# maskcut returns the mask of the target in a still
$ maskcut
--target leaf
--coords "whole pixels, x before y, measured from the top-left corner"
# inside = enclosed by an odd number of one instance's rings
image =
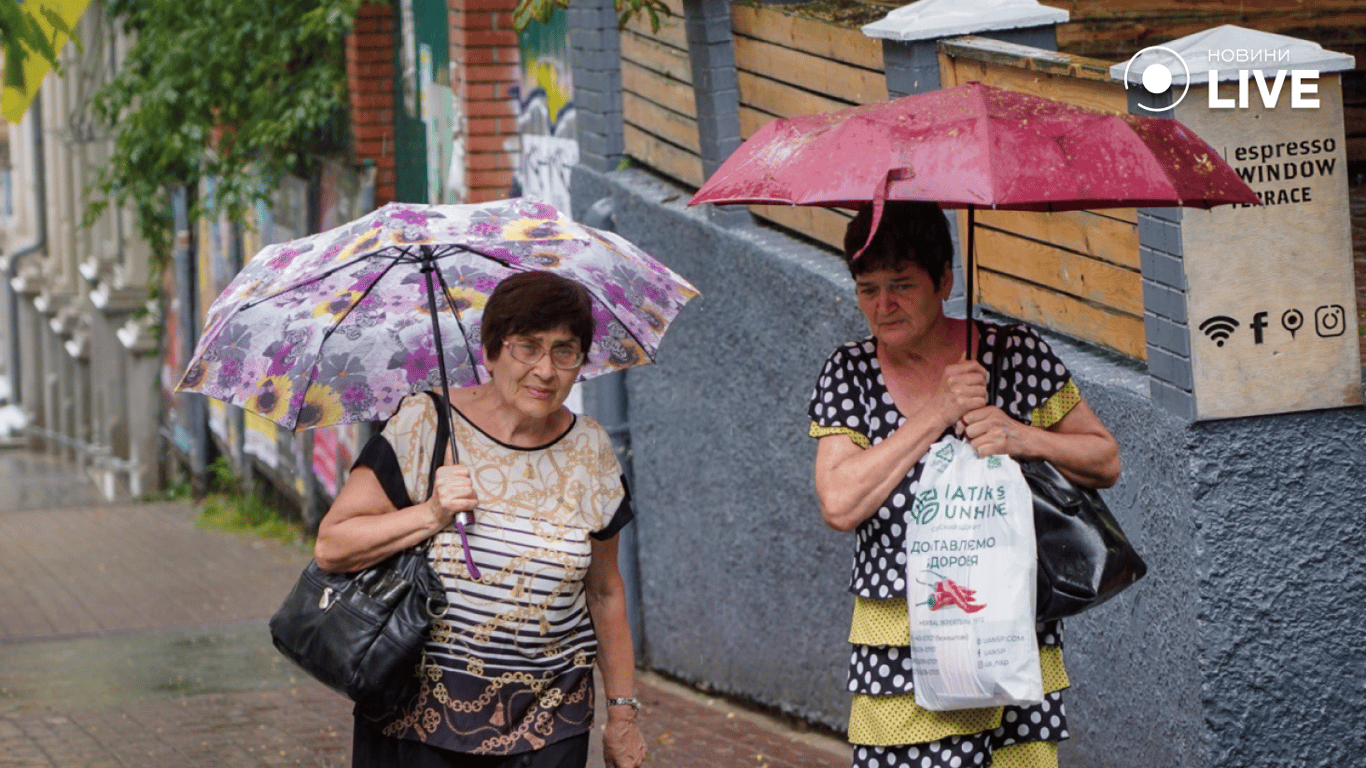
[[[79,52],[83,53],[84,51],[81,41],[74,31],[65,21],[62,17],[50,8],[44,5],[40,7],[40,11],[44,16],[53,28],[55,33],[65,34],[76,47]],[[55,46],[56,35],[54,34],[53,41]]]
[[[193,191],[214,177],[218,192],[193,202],[193,215],[222,216],[241,226],[255,202],[268,200],[284,173],[307,173],[333,120],[347,109],[343,45],[361,0],[106,0],[106,7],[135,38],[120,70],[94,97],[94,111],[100,122],[116,131],[113,154],[97,172],[91,190],[103,204],[121,203],[135,210],[139,231],[153,249],[153,275],[159,275],[172,241],[167,192],[181,185]],[[216,154],[207,150],[219,127],[225,138]]]

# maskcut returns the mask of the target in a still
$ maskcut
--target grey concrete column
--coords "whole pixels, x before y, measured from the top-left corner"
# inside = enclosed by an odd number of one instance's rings
[[[605,172],[616,169],[624,153],[620,39],[617,24],[617,14],[610,0],[588,0],[569,4],[567,11],[569,45],[574,87],[573,97],[577,116],[577,135],[581,163],[594,170]]]
[[[730,4],[727,0],[684,0],[684,13],[697,115],[699,145],[704,178],[709,178],[742,143],[739,116],[739,91],[735,63]],[[739,226],[750,221],[748,210],[740,206],[706,207],[713,221],[724,226]]]
[[[41,325],[39,331],[40,345],[43,351],[43,368],[40,372],[43,395],[43,424],[45,447],[48,454],[58,456],[62,455],[63,447],[59,438],[62,426],[61,414],[64,403],[64,394],[62,390],[63,364],[66,356],[61,348],[60,340],[52,331],[48,323],[48,318],[40,313]]]
[[[1181,208],[1142,208],[1137,211],[1147,359],[1149,374],[1150,396],[1155,404],[1173,414],[1187,420],[1195,418],[1189,327],[1186,299],[1186,285],[1182,256],[1181,224],[1183,213]],[[1169,115],[1171,93],[1152,95],[1140,88],[1132,88],[1127,91],[1130,112],[1136,114]]]
[[[44,351],[42,343],[43,318],[33,305],[33,294],[23,290],[17,290],[18,320],[16,331],[21,361],[20,371],[22,396],[21,404],[29,427],[29,447],[40,447],[46,444],[37,430],[47,426],[45,401],[49,395],[43,385]]]
[[[997,0],[957,0],[950,4],[937,0],[920,0],[892,11],[884,19],[863,26],[865,36],[882,39],[889,97],[894,98],[910,94],[938,90],[941,82],[936,45],[939,39],[968,35],[977,35],[1051,51],[1057,51],[1056,26],[1070,19],[1067,11],[1028,2],[1001,3]]]
[[[159,395],[159,376],[160,359],[149,339],[144,343],[128,349],[127,367],[129,388],[126,406],[129,426],[127,439],[128,461],[128,491],[134,498],[157,490],[160,486],[159,458],[158,454],[160,397],[147,394]]]

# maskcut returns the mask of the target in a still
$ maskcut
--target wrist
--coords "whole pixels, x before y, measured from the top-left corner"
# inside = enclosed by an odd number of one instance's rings
[[[606,704],[606,710],[610,719],[634,719],[640,707],[639,700],[635,697],[608,697]]]

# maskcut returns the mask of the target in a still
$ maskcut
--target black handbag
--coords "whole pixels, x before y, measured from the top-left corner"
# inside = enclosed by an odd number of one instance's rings
[[[323,571],[314,560],[306,567],[294,587],[269,622],[272,639],[277,649],[311,676],[356,702],[362,709],[379,715],[391,711],[415,694],[419,679],[417,672],[433,619],[441,617],[446,609],[445,589],[440,576],[432,570],[427,559],[430,540],[396,553],[380,563],[352,573],[336,574]],[[444,455],[450,427],[444,400],[433,394],[438,406],[439,426],[428,485],[429,493]],[[406,506],[411,501],[390,499],[398,506]]]
[[[1048,461],[1024,461],[1019,464],[1033,496],[1038,561],[1036,615],[1039,621],[1051,621],[1078,614],[1108,600],[1144,576],[1147,567],[1096,490],[1077,486]]]
[[[1047,460],[1018,461],[1033,497],[1034,519],[1037,547],[1037,583],[1036,616],[1039,621],[1052,621],[1079,614],[1108,600],[1144,576],[1147,567],[1096,490],[1077,486]],[[1002,351],[999,347],[1003,333],[998,329],[990,374],[991,393],[988,402],[994,402]]]

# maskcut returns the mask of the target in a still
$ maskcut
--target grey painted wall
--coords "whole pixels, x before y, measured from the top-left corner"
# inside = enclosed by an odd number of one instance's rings
[[[1052,338],[1087,399],[1121,443],[1125,473],[1106,499],[1151,566],[1148,578],[1116,600],[1068,623],[1065,654],[1074,687],[1066,697],[1073,737],[1062,753],[1067,768],[1235,768],[1355,764],[1366,751],[1366,643],[1362,643],[1366,487],[1356,479],[1366,460],[1366,412],[1359,409],[1192,424],[1151,403],[1146,369],[1081,345]],[[824,357],[841,342],[867,334],[844,267],[834,254],[755,226],[723,229],[684,205],[691,194],[636,170],[604,174],[579,167],[572,178],[576,217],[602,197],[614,198],[616,230],[693,281],[704,295],[684,310],[664,340],[658,364],[627,373],[647,665],[674,676],[839,728],[846,722],[848,696],[843,690],[851,599],[845,591],[853,540],[822,525],[811,485],[814,442],[806,437],[806,399]]]

